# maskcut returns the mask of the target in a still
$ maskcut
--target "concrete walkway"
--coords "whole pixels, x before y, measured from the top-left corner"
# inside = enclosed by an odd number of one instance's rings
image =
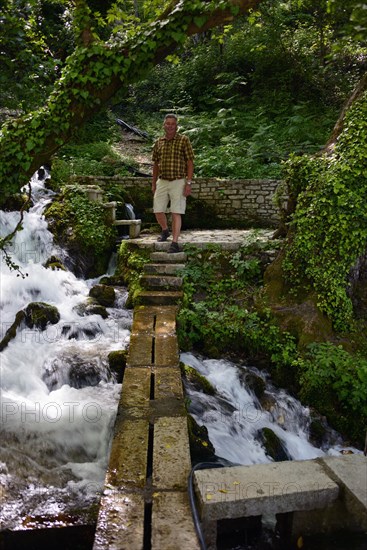
[[[170,255],[160,252],[152,252],[152,263],[148,264],[145,282],[148,288],[143,296],[144,305],[135,307],[127,364],[123,380],[104,491],[101,501],[93,550],[100,550],[156,550],[199,549],[187,491],[187,484],[191,466],[187,420],[179,362],[179,353],[176,332],[176,322],[177,306],[173,304],[180,298],[179,279],[174,285],[174,292],[167,283],[167,279],[175,278],[174,265],[181,266],[184,259],[184,253]],[[154,277],[161,277],[165,287],[161,290]]]
[[[256,239],[264,242],[269,241],[274,233],[274,229],[239,229],[221,230],[213,229],[211,230],[186,230],[182,231],[179,241],[180,249],[186,244],[191,244],[198,248],[202,248],[211,244],[215,244],[226,250],[236,250],[243,245]],[[171,238],[165,243],[161,243],[157,242],[157,234],[148,234],[140,233],[139,237],[135,239],[129,239],[129,242],[135,243],[140,247],[147,248],[151,250],[164,251],[168,248]]]

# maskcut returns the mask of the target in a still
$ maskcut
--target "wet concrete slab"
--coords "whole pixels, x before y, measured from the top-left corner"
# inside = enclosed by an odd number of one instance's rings
[[[367,458],[361,454],[352,454],[339,457],[326,457],[319,461],[324,465],[331,478],[340,486],[343,493],[343,499],[350,518],[349,523],[353,523],[354,526],[367,531]]]
[[[147,334],[143,333],[133,333],[130,337],[129,351],[127,359],[127,366],[144,366],[151,365],[152,363],[153,344],[154,340],[152,335]]]
[[[159,419],[155,422],[154,429],[153,468],[153,477],[152,479],[154,488],[158,490],[186,490],[188,477],[191,469],[191,462],[188,444],[188,434],[187,421],[186,417],[164,417]]]
[[[173,289],[173,290],[178,289],[182,287],[182,278],[178,276],[173,275],[159,274],[146,274],[142,276],[140,281],[143,288],[150,289],[164,289],[168,290]]]
[[[121,418],[116,422],[111,451],[109,464],[106,476],[106,483],[109,488],[125,490],[127,489],[134,490],[138,488],[144,488],[146,476],[148,444],[149,426],[148,419],[139,419],[129,420]]]
[[[183,386],[182,381],[181,372],[179,368],[169,367],[165,369],[155,369],[154,371],[155,375],[154,390],[155,399],[159,400],[166,399],[172,399],[182,400],[184,399]]]
[[[172,335],[160,335],[155,338],[154,343],[154,363],[156,367],[179,367],[179,351],[178,344],[176,336]]]
[[[138,494],[122,494],[112,489],[105,488],[104,494],[102,497],[93,550],[141,550],[144,546],[144,507],[145,505],[143,496]]]
[[[144,272],[148,274],[157,274],[174,275],[178,273],[185,267],[185,263],[147,263],[144,267]]]
[[[187,492],[161,492],[157,491],[153,495],[152,526],[152,550],[199,550],[200,546],[197,539]]]
[[[136,410],[137,408],[140,415],[148,412],[149,408],[150,398],[151,372],[149,368],[143,368],[137,367],[129,368],[125,368],[124,381],[122,388],[119,405],[119,410],[124,417],[129,416],[131,410]]]

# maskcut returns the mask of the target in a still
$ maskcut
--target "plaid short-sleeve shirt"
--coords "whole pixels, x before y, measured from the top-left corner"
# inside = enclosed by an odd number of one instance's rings
[[[154,143],[152,160],[159,165],[159,177],[170,181],[176,179],[180,179],[186,177],[187,167],[187,160],[194,160],[194,154],[190,140],[187,136],[176,133],[173,139],[169,140],[165,137],[160,138]]]

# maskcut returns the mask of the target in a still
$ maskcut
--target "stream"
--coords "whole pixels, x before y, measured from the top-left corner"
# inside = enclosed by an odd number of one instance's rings
[[[315,445],[310,434],[311,418],[310,410],[289,394],[284,389],[275,387],[272,383],[269,374],[254,367],[234,363],[227,360],[208,359],[184,352],[181,356],[182,362],[192,367],[207,379],[215,389],[215,395],[207,395],[190,383],[186,383],[185,392],[190,401],[189,411],[200,426],[204,424],[208,431],[209,438],[215,449],[216,456],[235,465],[247,465],[270,462],[274,459],[268,455],[262,441],[261,433],[265,428],[272,431],[281,443],[282,459],[295,460],[313,459],[322,456],[337,456],[345,452],[361,453],[363,452],[347,445],[338,433],[331,429],[325,424],[325,432],[320,446]],[[264,381],[265,390],[259,400],[247,380],[254,377]]]

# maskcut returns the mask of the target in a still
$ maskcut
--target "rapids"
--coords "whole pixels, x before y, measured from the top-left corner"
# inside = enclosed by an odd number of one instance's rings
[[[205,394],[192,384],[186,383],[185,392],[189,402],[189,411],[199,425],[205,425],[208,431],[209,438],[215,449],[216,457],[230,463],[246,465],[273,461],[266,452],[260,434],[264,428],[270,429],[278,438],[288,458],[292,460],[305,460],[327,455],[336,456],[344,452],[363,453],[344,442],[339,434],[327,427],[324,439],[320,448],[310,440],[311,411],[284,390],[273,385],[268,374],[253,367],[239,365],[227,360],[209,359],[182,352],[180,361],[194,368],[209,381],[216,391],[214,396]],[[264,406],[245,382],[248,375],[254,375],[263,379],[265,383]]]
[[[46,269],[42,264],[53,254],[65,260],[65,253],[55,246],[42,212],[53,195],[35,175],[31,181],[33,206],[24,216],[23,229],[16,234],[9,252],[23,274],[11,271],[2,257],[0,307],[1,316],[0,339],[14,321],[16,313],[32,302],[45,302],[58,308],[61,320],[55,325],[48,325],[45,331],[20,326],[15,337],[0,354],[0,428],[1,436],[0,459],[0,529],[18,529],[48,521],[47,517],[53,517],[57,524],[85,522],[89,507],[97,502],[103,485],[108,459],[109,445],[121,387],[115,380],[109,369],[107,357],[110,351],[128,346],[132,314],[124,308],[126,293],[120,291],[113,308],[108,308],[109,316],[105,319],[98,315],[80,316],[76,308],[87,299],[90,288],[99,280],[79,280],[69,271]],[[19,212],[0,212],[0,233],[2,237],[13,230],[19,218]]]

